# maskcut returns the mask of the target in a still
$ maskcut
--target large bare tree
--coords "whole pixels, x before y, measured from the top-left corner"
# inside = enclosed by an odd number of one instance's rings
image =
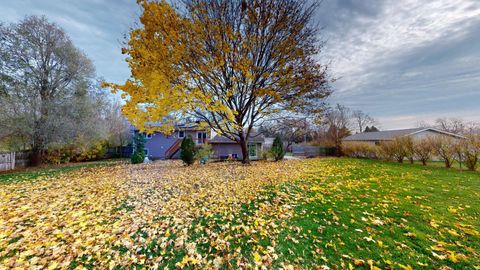
[[[322,113],[322,120],[323,125],[327,128],[326,134],[327,140],[331,145],[336,147],[337,151],[337,154],[341,154],[342,139],[350,135],[353,124],[352,119],[352,114],[350,109],[342,105],[338,104],[328,109],[323,115]]]
[[[351,115],[352,118],[357,128],[357,132],[360,133],[365,131],[367,126],[377,124],[377,123],[374,118],[369,115],[361,110],[354,110]]]
[[[8,138],[17,135],[25,141],[33,152],[33,162],[38,164],[42,153],[50,143],[58,141],[65,129],[65,119],[69,114],[65,112],[73,113],[71,104],[87,96],[85,92],[94,73],[93,67],[90,60],[78,49],[74,45],[63,29],[54,23],[48,22],[45,17],[30,16],[18,23],[7,25],[0,25],[0,127],[1,133],[0,138]]]

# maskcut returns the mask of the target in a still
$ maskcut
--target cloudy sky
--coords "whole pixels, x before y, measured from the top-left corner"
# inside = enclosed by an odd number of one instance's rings
[[[335,92],[329,101],[333,103],[341,103],[353,108],[364,110],[380,121],[382,128],[386,129],[411,127],[422,121],[431,121],[439,117],[458,117],[467,120],[480,120],[480,0],[401,0],[324,0],[317,15],[318,22],[323,28],[322,37],[327,43],[319,60],[330,64],[332,75],[338,79],[334,85]],[[45,15],[65,29],[78,47],[84,50],[95,63],[98,75],[110,81],[123,82],[130,74],[120,52],[121,41],[141,12],[133,0],[0,0],[0,21],[15,22],[29,14]]]

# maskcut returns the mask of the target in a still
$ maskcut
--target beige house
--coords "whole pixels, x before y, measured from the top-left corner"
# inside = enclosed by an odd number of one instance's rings
[[[421,139],[427,137],[446,136],[455,139],[464,139],[465,137],[452,133],[441,130],[434,128],[410,128],[412,129],[389,130],[373,132],[364,132],[351,135],[343,139],[343,142],[348,143],[358,142],[371,144],[376,145],[380,144],[380,142],[391,141],[398,137],[408,136],[414,139]]]

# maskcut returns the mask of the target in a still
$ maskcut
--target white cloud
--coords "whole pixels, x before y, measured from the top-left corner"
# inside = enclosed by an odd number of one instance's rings
[[[349,91],[354,90],[360,85],[374,78],[378,67],[389,63],[392,59],[397,58],[415,49],[432,43],[441,39],[454,39],[465,34],[464,30],[474,23],[480,21],[480,2],[475,0],[451,1],[447,0],[433,1],[419,1],[410,0],[406,1],[390,1],[384,4],[384,9],[376,16],[368,17],[362,16],[357,18],[351,23],[347,25],[348,29],[339,29],[331,34],[325,50],[326,58],[333,60],[332,70],[336,76],[340,77],[338,91]]]

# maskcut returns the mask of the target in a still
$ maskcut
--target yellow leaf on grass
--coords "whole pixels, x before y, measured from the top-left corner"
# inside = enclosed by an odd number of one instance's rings
[[[405,265],[407,266],[400,264],[398,264],[399,267],[405,270],[413,270],[413,268],[409,265]]]
[[[261,264],[262,260],[262,259],[258,252],[254,252],[253,255],[254,260],[255,264]]]

